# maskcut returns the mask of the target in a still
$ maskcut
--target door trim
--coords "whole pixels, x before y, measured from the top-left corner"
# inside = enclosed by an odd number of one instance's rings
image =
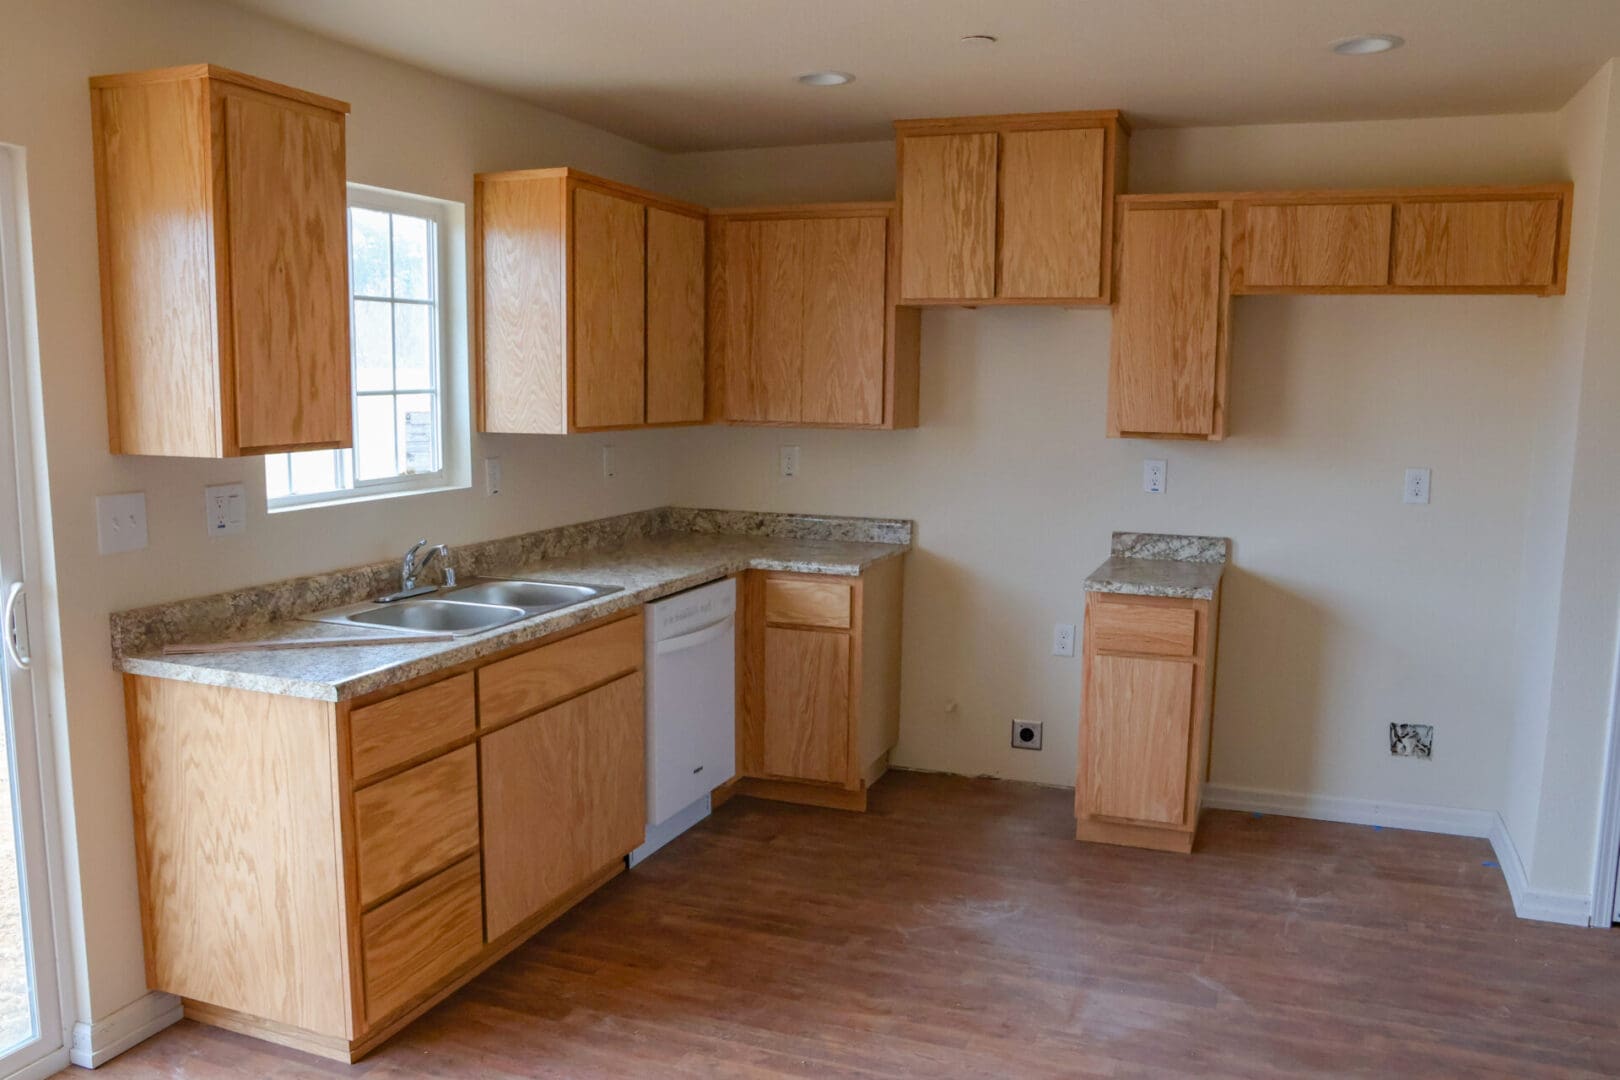
[[[1594,926],[1608,928],[1620,921],[1620,867],[1620,640],[1617,640],[1617,653],[1612,662],[1613,683],[1610,694],[1605,773],[1600,799],[1600,815],[1597,824],[1597,847],[1591,896],[1590,919]]]

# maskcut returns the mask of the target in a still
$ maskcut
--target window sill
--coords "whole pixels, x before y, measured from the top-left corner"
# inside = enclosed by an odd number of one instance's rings
[[[414,496],[469,490],[471,486],[470,481],[454,481],[426,487],[417,487],[371,492],[358,491],[333,492],[330,497],[311,497],[310,501],[279,503],[267,503],[268,514],[278,514],[313,509],[332,508]]]

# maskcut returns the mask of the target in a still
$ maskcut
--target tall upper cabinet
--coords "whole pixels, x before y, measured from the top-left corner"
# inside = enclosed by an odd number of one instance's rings
[[[1123,188],[1128,132],[1116,110],[897,121],[897,134],[901,246],[900,301],[905,304],[1105,304],[1110,302],[1114,196]]]
[[[348,446],[352,437],[350,384],[345,162],[346,103],[210,65],[98,77],[90,80],[110,441],[114,453],[211,457]]]
[[[555,433],[703,422],[705,381],[705,210],[566,168],[480,174],[475,181],[474,323],[477,343],[480,429],[488,433]]]
[[[710,217],[709,404],[711,419],[730,422],[805,426],[906,427],[917,426],[919,311],[896,306],[897,276],[893,203],[859,203],[717,211]]]

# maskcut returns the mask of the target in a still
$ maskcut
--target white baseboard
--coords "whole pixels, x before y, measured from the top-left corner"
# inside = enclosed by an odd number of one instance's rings
[[[103,1018],[87,1023],[82,1021],[74,1024],[69,1058],[74,1065],[89,1069],[96,1068],[162,1030],[182,1019],[182,1004],[179,998],[170,994],[152,991]]]
[[[1589,896],[1531,890],[1521,859],[1501,816],[1497,811],[1464,809],[1320,795],[1307,795],[1210,784],[1204,787],[1203,806],[1211,808],[1265,813],[1319,820],[1485,838],[1490,841],[1508,887],[1516,915],[1521,918],[1580,926],[1590,925],[1590,900]]]

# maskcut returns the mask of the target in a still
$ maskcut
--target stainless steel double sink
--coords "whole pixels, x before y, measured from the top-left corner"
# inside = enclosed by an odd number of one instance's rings
[[[368,602],[304,616],[307,620],[344,625],[359,625],[405,631],[447,633],[459,636],[470,635],[595,599],[622,590],[614,586],[518,579],[473,578],[426,595],[384,603]]]

